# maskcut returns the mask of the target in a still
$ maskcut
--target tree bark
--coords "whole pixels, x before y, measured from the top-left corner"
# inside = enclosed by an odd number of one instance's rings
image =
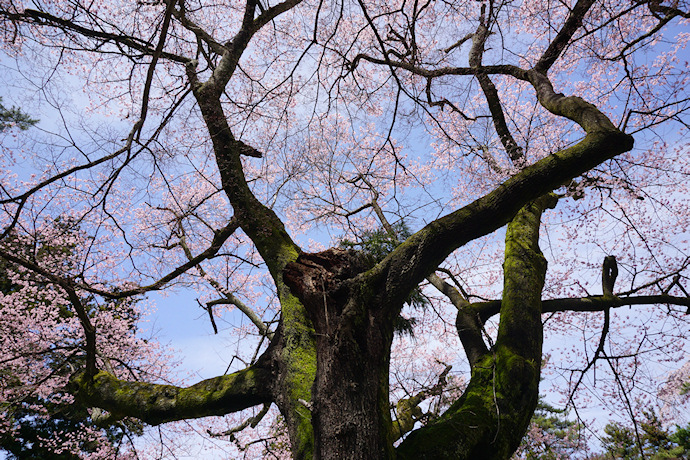
[[[394,458],[392,443],[388,378],[390,349],[393,336],[393,321],[385,316],[386,309],[377,308],[376,297],[355,277],[371,265],[364,256],[353,251],[332,249],[319,253],[301,255],[295,263],[288,264],[285,273],[285,281],[306,307],[315,329],[316,337],[316,378],[313,389],[312,419],[314,428],[315,459],[379,459]]]
[[[398,459],[431,459],[446,458],[469,459],[508,459],[518,446],[526,430],[537,403],[542,349],[541,295],[546,269],[546,262],[538,246],[540,217],[549,200],[543,197],[524,206],[507,226],[504,268],[504,291],[501,303],[501,319],[496,344],[472,366],[472,378],[463,396],[450,407],[439,420],[411,433],[398,448]]]

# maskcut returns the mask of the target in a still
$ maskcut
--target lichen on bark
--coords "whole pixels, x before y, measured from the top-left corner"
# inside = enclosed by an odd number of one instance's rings
[[[314,446],[314,436],[310,409],[305,406],[305,402],[309,403],[313,400],[311,392],[316,372],[316,353],[313,328],[300,301],[284,287],[284,293],[281,297],[281,335],[278,339],[280,344],[277,353],[277,365],[280,370],[276,376],[280,390],[277,391],[276,400],[286,421],[292,444],[293,458],[298,459],[305,459],[312,458]]]
[[[398,459],[466,458],[499,459],[508,458],[518,445],[528,425],[538,399],[538,387],[541,363],[542,331],[541,316],[541,296],[547,264],[538,246],[540,220],[543,210],[555,204],[553,195],[547,195],[524,206],[507,226],[504,268],[504,290],[501,305],[501,320],[495,345],[474,363],[470,382],[464,394],[436,421],[410,434],[398,449]]]
[[[212,415],[221,415],[257,405],[271,402],[271,370],[261,363],[231,374],[207,379],[188,387],[128,381],[122,380],[104,371],[100,371],[91,377],[85,372],[74,375],[70,382],[72,389],[80,401],[88,405],[95,405],[111,412],[115,417],[136,414],[139,419],[151,425],[156,425],[170,421],[196,418]]]

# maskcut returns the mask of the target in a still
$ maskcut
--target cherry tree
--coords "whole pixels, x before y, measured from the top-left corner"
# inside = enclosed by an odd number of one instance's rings
[[[92,458],[128,458],[121,451],[141,429],[141,422],[134,420],[111,420],[97,409],[75,404],[73,395],[67,390],[69,376],[84,364],[83,337],[79,317],[105,330],[100,336],[99,355],[103,366],[116,375],[146,375],[158,377],[165,372],[165,361],[156,344],[148,344],[135,336],[136,322],[141,316],[141,308],[132,304],[130,299],[98,305],[93,298],[69,297],[75,293],[64,292],[41,276],[4,259],[0,269],[2,282],[0,286],[2,310],[0,341],[2,348],[2,364],[0,371],[3,378],[0,385],[2,424],[0,431],[0,448],[12,454],[13,458],[40,457],[79,458],[80,454]],[[72,232],[72,223],[56,221],[51,227],[40,229],[41,240],[33,240],[14,234],[4,239],[16,255],[35,260],[45,267],[73,270],[79,248],[88,245],[83,236]],[[72,302],[78,302],[79,310],[74,313]],[[140,364],[135,361],[143,358],[147,359]]]
[[[134,418],[150,425],[215,416],[232,422],[209,421],[209,435],[299,458],[509,458],[518,447],[537,405],[540,381],[576,412],[596,401],[635,422],[640,407],[663,400],[667,374],[677,379],[687,352],[688,267],[687,160],[688,62],[684,59],[690,6],[681,1],[468,1],[326,2],[303,0],[108,2],[0,0],[0,17],[5,55],[16,59],[17,90],[31,91],[58,113],[53,128],[16,133],[3,146],[1,258],[21,269],[16,272],[49,287],[52,308],[72,311],[79,324],[82,365],[69,376],[69,396],[112,419]],[[142,373],[112,366],[112,356],[125,354],[139,363],[158,360],[113,334],[118,323],[116,304],[157,291],[173,293],[192,288],[214,331],[232,337],[226,373],[187,386],[166,384],[162,366]],[[15,251],[15,238],[43,242],[57,220],[84,234],[69,265]],[[103,313],[98,322],[86,312],[82,298],[97,298]],[[56,89],[79,86],[83,101],[70,101]],[[247,322],[229,323],[238,311]]]

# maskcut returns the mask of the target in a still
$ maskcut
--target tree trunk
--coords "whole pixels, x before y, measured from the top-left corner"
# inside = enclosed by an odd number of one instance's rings
[[[391,424],[388,387],[389,355],[393,335],[392,320],[384,317],[383,309],[374,304],[373,295],[353,279],[370,265],[364,257],[352,251],[332,249],[321,253],[301,255],[296,262],[288,265],[285,272],[285,281],[305,306],[316,331],[317,370],[313,390],[312,420],[314,429],[315,459],[377,459],[394,458],[391,436]]]

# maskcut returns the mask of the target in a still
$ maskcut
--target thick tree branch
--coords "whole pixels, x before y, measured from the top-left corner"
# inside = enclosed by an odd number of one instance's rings
[[[182,26],[196,35],[197,39],[207,44],[212,51],[221,56],[226,50],[226,48],[215,40],[211,35],[194,22],[187,17],[184,0],[179,0],[180,10],[173,10],[173,16],[179,21]]]
[[[135,124],[135,138],[138,143],[147,115],[151,86],[157,62],[162,54],[170,23],[174,8],[175,0],[167,0],[167,3],[161,28],[159,40],[153,53],[151,61],[147,70],[147,74],[142,97],[142,102],[139,120]]]
[[[443,67],[435,69],[426,69],[406,61],[385,60],[364,54],[358,54],[348,66],[350,70],[354,70],[359,64],[359,61],[365,61],[380,65],[389,65],[392,67],[406,70],[416,75],[431,79],[439,77],[452,75],[459,76],[471,76],[475,74],[477,69],[469,67]],[[494,65],[482,66],[480,70],[488,74],[510,75],[525,80],[526,71],[514,65],[505,64],[503,65]]]
[[[506,233],[506,245],[504,267],[504,297],[501,303],[501,319],[496,345],[472,366],[472,377],[464,394],[436,421],[411,433],[399,447],[398,458],[405,459],[460,458],[507,459],[518,446],[527,428],[537,402],[542,348],[541,295],[546,269],[546,262],[538,246],[541,213],[553,202],[544,198],[528,204],[521,209],[508,225]]]
[[[239,61],[242,53],[257,30],[257,23],[253,21],[255,2],[248,2],[242,27],[235,37],[225,45],[228,49],[210,78],[204,84],[198,80],[194,63],[187,66],[187,74],[207,128],[211,137],[223,188],[231,203],[242,228],[254,243],[268,267],[280,293],[282,286],[282,271],[286,264],[295,260],[301,251],[287,233],[283,224],[273,211],[261,203],[254,195],[247,184],[240,158],[241,154],[258,157],[262,154],[234,137],[222,107],[220,98]],[[280,3],[281,8],[271,10],[271,15],[265,17],[274,18],[290,4],[295,5],[300,2],[296,1]]]
[[[22,13],[12,13],[0,10],[0,17],[5,17],[14,21],[20,21],[40,25],[45,25],[57,28],[66,31],[72,32],[84,37],[96,39],[106,43],[116,43],[122,45],[145,55],[153,56],[157,52],[149,43],[136,37],[129,36],[119,33],[101,31],[88,28],[80,25],[73,21],[61,18],[45,12],[31,9],[27,9]],[[168,60],[181,63],[187,63],[190,59],[171,53],[161,51],[159,56]]]
[[[574,146],[551,155],[525,168],[519,173],[507,180],[493,191],[462,208],[429,224],[398,247],[385,259],[364,276],[369,277],[370,282],[383,283],[389,299],[402,301],[408,293],[408,286],[415,286],[430,273],[455,249],[476,238],[489,233],[505,225],[525,202],[547,193],[609,158],[632,148],[632,138],[616,130],[608,120],[597,123],[599,117],[605,117],[592,106],[578,98],[569,98],[549,94],[547,104],[555,110],[580,121],[590,131],[583,140]]]
[[[237,67],[242,54],[257,31],[279,15],[299,4],[301,0],[287,0],[263,11],[258,17],[254,18],[258,3],[254,0],[248,0],[246,6],[242,26],[234,38],[223,44],[227,48],[209,79],[203,83],[198,79],[195,62],[187,66],[187,74],[212,142],[222,186],[234,210],[241,227],[254,244],[265,262],[274,281],[281,306],[281,323],[274,339],[281,350],[276,363],[276,384],[278,388],[276,402],[286,420],[295,458],[304,458],[312,456],[314,447],[313,430],[311,423],[311,414],[298,400],[311,401],[311,389],[316,370],[316,353],[312,326],[302,305],[283,282],[283,270],[287,264],[296,260],[301,250],[288,234],[283,223],[273,211],[258,200],[247,183],[240,155],[260,156],[256,149],[250,149],[233,135],[222,107],[221,98],[226,86]]]
[[[263,11],[258,17],[254,18],[258,1],[254,0],[247,0],[240,30],[236,33],[234,37],[223,44],[225,50],[217,66],[208,80],[196,89],[212,100],[218,100],[237,67],[239,61],[254,35],[264,26],[274,19],[298,5],[303,0],[286,0]]]
[[[260,334],[265,336],[269,339],[272,339],[273,334],[268,327],[260,318],[253,309],[245,304],[231,292],[225,291],[223,294],[223,298],[214,300],[206,303],[206,306],[209,310],[210,315],[212,307],[216,305],[234,305],[249,318],[252,323],[259,329]]]
[[[67,294],[69,299],[75,310],[82,326],[84,332],[86,345],[85,347],[86,355],[86,376],[93,376],[96,372],[96,356],[97,352],[96,335],[96,330],[92,323],[87,311],[73,287],[66,283],[61,283],[61,286]]]
[[[440,292],[445,295],[458,310],[456,318],[456,329],[466,355],[471,366],[473,366],[489,351],[483,338],[482,333],[483,324],[469,302],[460,292],[457,288],[446,282],[433,272],[426,279]]]
[[[98,372],[91,380],[86,373],[76,374],[71,381],[78,399],[86,404],[107,410],[117,418],[128,417],[135,417],[152,426],[171,421],[196,418],[213,415],[221,415],[242,410],[260,404],[269,404],[273,399],[272,394],[273,376],[270,369],[261,361],[242,371],[205,380],[186,388],[169,385],[123,381],[104,371]]]
[[[524,156],[523,149],[518,145],[508,127],[505,117],[502,104],[497,90],[491,79],[481,66],[486,41],[490,34],[488,25],[490,17],[486,19],[483,5],[482,13],[479,26],[473,36],[473,42],[469,57],[469,63],[472,68],[476,70],[475,75],[485,96],[491,115],[494,126],[500,140],[513,164],[521,166],[524,161]]]
[[[456,329],[464,350],[469,362],[470,366],[476,365],[489,351],[483,338],[482,333],[482,329],[484,322],[481,321],[479,315],[472,309],[470,304],[469,309],[467,306],[459,309],[456,319]]]
[[[254,243],[265,262],[280,291],[282,280],[282,271],[286,264],[296,259],[301,250],[288,234],[282,222],[272,210],[264,205],[255,197],[246,181],[240,157],[243,151],[243,143],[236,141],[227,123],[219,100],[210,99],[202,92],[195,92],[212,139],[223,186],[243,230]]]

